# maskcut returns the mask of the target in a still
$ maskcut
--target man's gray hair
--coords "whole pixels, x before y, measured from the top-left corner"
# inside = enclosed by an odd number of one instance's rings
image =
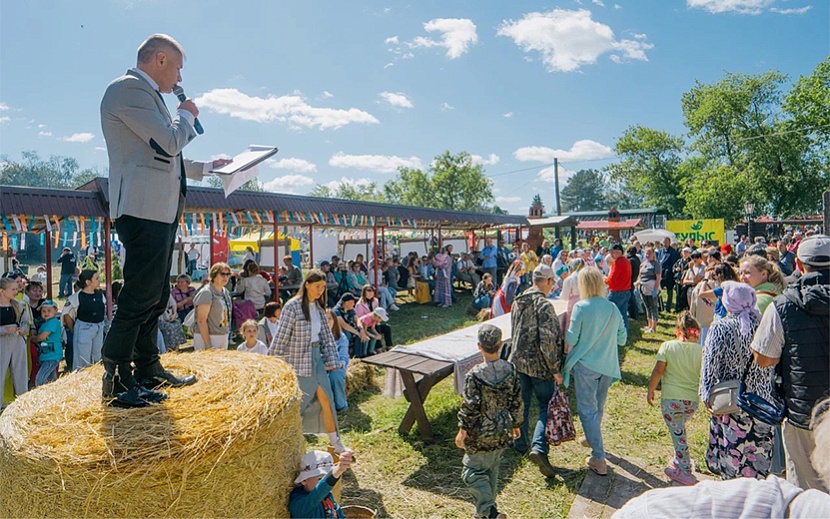
[[[158,52],[168,51],[172,49],[176,51],[181,55],[183,60],[186,58],[185,52],[180,44],[176,40],[169,36],[164,34],[153,34],[146,39],[139,47],[137,53],[137,64],[142,64],[150,62]]]

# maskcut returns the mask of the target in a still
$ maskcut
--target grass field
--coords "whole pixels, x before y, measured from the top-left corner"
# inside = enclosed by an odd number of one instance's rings
[[[425,445],[421,440],[417,425],[404,437],[396,430],[408,406],[404,398],[392,399],[382,396],[379,386],[350,397],[349,409],[340,420],[345,443],[355,451],[357,459],[352,471],[344,476],[342,504],[358,504],[377,509],[382,517],[471,517],[474,511],[471,497],[460,479],[462,451],[454,446],[460,397],[454,394],[450,377],[435,386],[424,405],[437,438],[436,444]],[[639,328],[642,324],[632,322],[632,337],[627,348],[621,352],[622,380],[611,386],[603,420],[603,438],[607,451],[621,457],[635,457],[659,472],[673,454],[672,444],[658,406],[649,408],[645,399],[646,389],[657,349],[662,342],[673,338],[674,315],[664,314],[657,334],[641,336]],[[504,453],[500,478],[499,508],[512,517],[565,517],[585,475],[584,460],[591,452],[574,442],[551,448],[550,459],[558,473],[556,478],[545,479],[533,464],[509,450]],[[471,301],[470,295],[460,295],[458,303],[447,309],[411,304],[401,305],[401,311],[393,314],[392,323],[395,343],[405,344],[475,323],[475,317],[467,312]],[[691,451],[697,467],[705,467],[706,420],[699,412],[689,426]],[[326,440],[308,437],[310,446],[324,446]],[[579,421],[575,417],[576,430],[581,433]],[[576,409],[575,399],[571,394],[572,409]],[[381,386],[384,378],[380,376],[377,383]]]

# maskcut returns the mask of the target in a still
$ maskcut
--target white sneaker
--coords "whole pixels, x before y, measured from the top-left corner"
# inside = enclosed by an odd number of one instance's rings
[[[390,310],[394,311],[398,311],[401,309],[395,304],[391,304],[389,308]]]
[[[346,451],[349,450],[342,442],[340,438],[338,437],[337,439],[332,445],[336,454],[341,454]]]

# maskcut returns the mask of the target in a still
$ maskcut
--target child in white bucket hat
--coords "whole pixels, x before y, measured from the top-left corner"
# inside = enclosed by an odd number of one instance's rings
[[[353,456],[351,450],[347,450],[340,455],[340,461],[334,465],[332,457],[329,453],[321,451],[312,451],[305,454],[301,459],[299,476],[295,479],[295,487],[290,495],[288,507],[291,517],[320,519],[331,518],[346,518],[339,504],[335,501],[331,491],[338,482],[343,473],[351,467]]]

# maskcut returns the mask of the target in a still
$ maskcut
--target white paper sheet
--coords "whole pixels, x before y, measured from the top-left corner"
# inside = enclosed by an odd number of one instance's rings
[[[231,163],[210,171],[222,179],[224,193],[226,198],[232,193],[248,181],[255,179],[258,175],[258,164],[263,161],[276,154],[279,150],[275,147],[269,146],[252,145],[245,150],[234,157]]]

